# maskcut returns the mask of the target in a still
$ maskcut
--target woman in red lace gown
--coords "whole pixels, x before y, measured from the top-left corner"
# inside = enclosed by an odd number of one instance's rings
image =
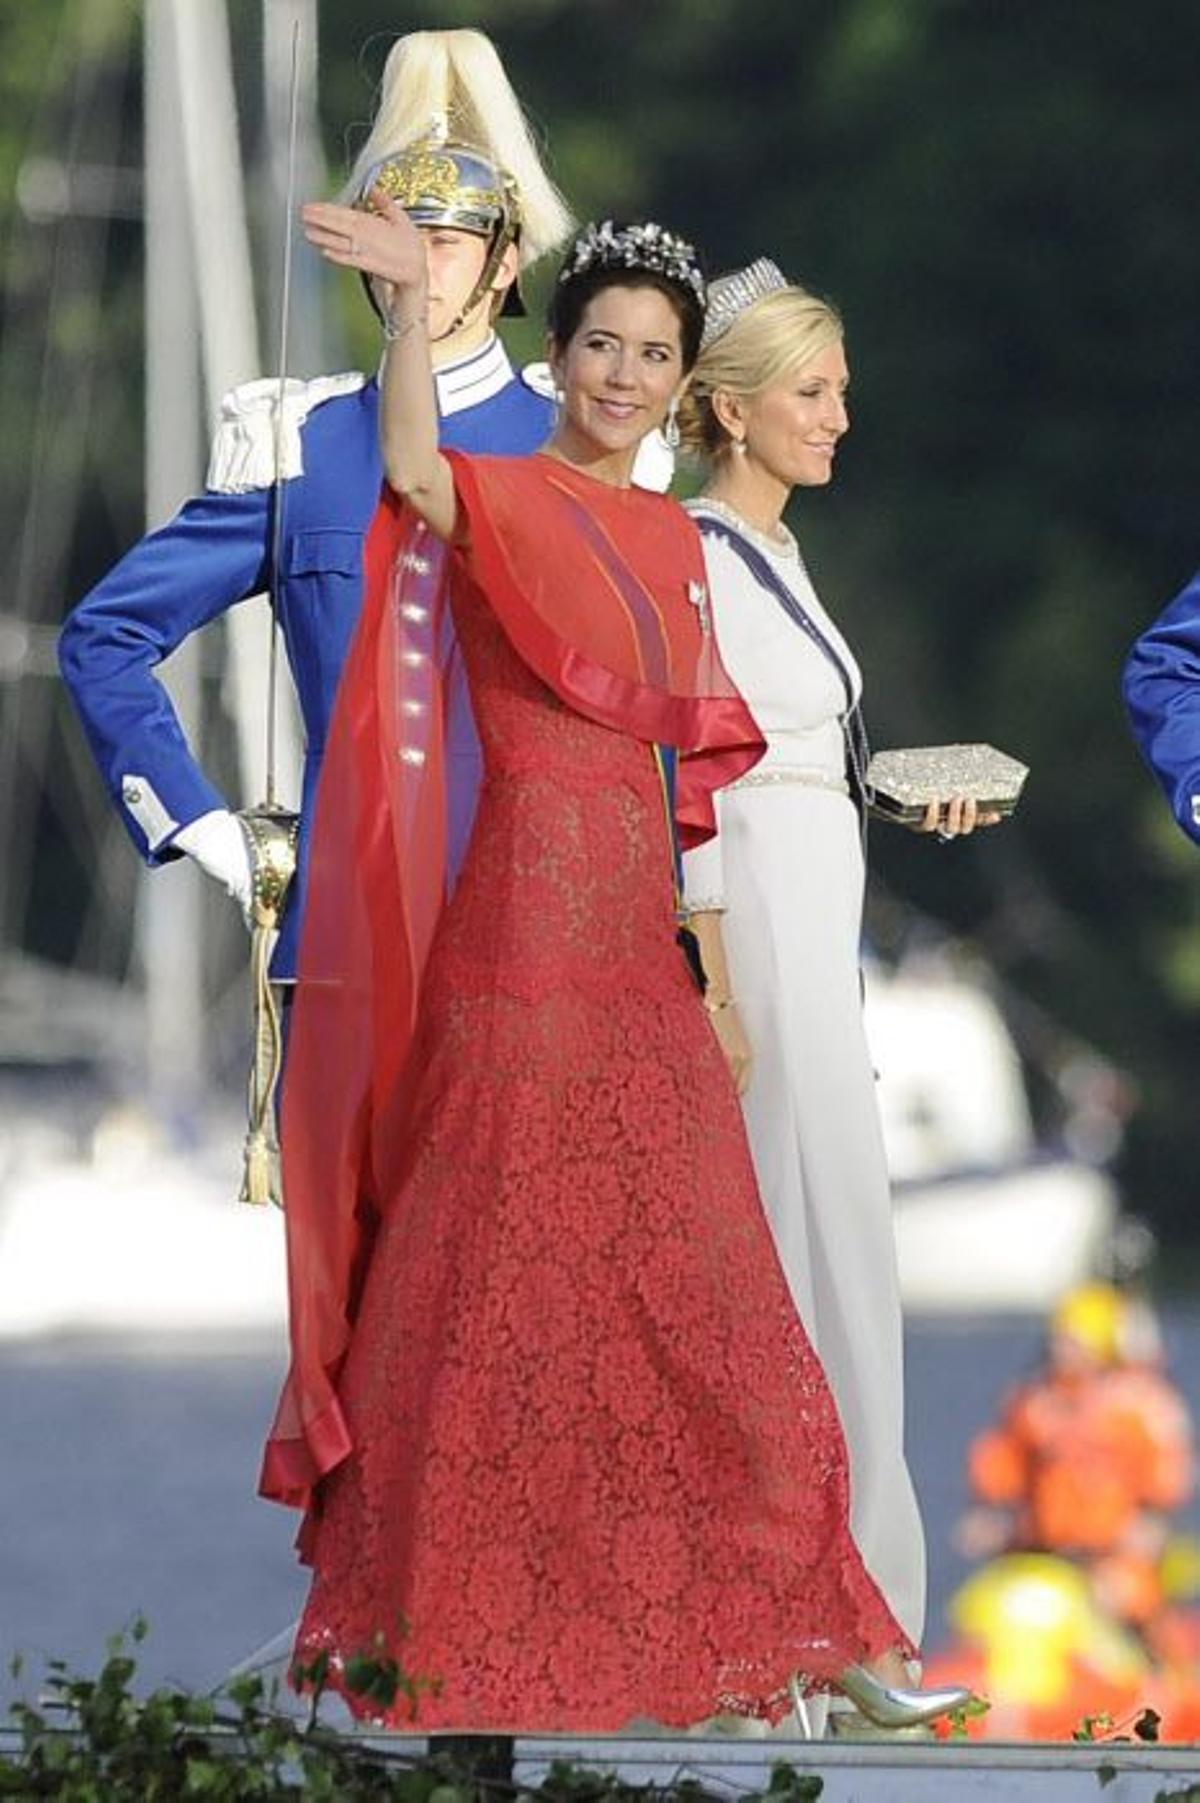
[[[640,1717],[687,1725],[725,1709],[776,1719],[787,1710],[790,1674],[829,1686],[851,1665],[905,1643],[849,1537],[846,1452],[831,1396],[794,1311],[755,1187],[735,1094],[675,936],[672,854],[655,740],[683,750],[676,809],[685,841],[712,831],[711,789],[752,764],[762,744],[708,637],[701,542],[681,508],[628,485],[637,440],[661,422],[696,353],[702,287],[688,247],[651,227],[584,234],[555,294],[554,362],[565,400],[548,453],[526,460],[438,456],[424,345],[421,249],[402,212],[381,202],[386,218],[311,207],[305,227],[329,257],[394,281],[382,415],[389,482],[368,546],[368,598],[326,759],[284,1115],[294,1362],[264,1466],[264,1492],[307,1509],[302,1546],[316,1573],[296,1647],[299,1662],[326,1653],[335,1686],[354,1653],[387,1652],[432,1689],[420,1697],[418,1727],[500,1732],[617,1729]],[[461,660],[483,749],[484,777],[468,852],[453,889],[445,877],[454,693]],[[448,596],[456,635],[450,651],[438,609]]]

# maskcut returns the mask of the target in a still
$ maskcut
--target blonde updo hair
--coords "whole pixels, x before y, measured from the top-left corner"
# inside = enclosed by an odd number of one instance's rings
[[[678,412],[682,446],[706,463],[714,463],[730,451],[731,439],[714,410],[712,397],[719,389],[747,400],[795,372],[844,336],[842,318],[830,303],[795,285],[770,292],[739,313],[727,330],[701,352]]]

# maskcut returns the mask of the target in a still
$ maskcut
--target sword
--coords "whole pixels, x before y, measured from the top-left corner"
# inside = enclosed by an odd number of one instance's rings
[[[253,1022],[253,1050],[247,1089],[247,1131],[239,1200],[247,1203],[284,1205],[275,1103],[284,1057],[279,999],[269,975],[270,958],[297,863],[299,815],[279,805],[276,786],[280,576],[285,490],[283,471],[283,416],[286,397],[297,149],[300,24],[296,20],[292,30],[285,221],[278,348],[278,397],[275,424],[272,536],[268,600],[270,617],[266,723],[266,793],[262,803],[237,813],[249,847],[252,875],[251,914],[251,971]]]

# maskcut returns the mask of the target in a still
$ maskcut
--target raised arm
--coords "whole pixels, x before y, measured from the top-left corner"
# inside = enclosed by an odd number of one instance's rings
[[[371,210],[320,203],[305,206],[302,217],[306,236],[328,261],[372,277],[384,317],[385,354],[381,387],[380,432],[385,472],[390,485],[444,540],[456,537],[458,509],[450,466],[438,450],[438,420],[428,333],[428,277],[425,251],[420,232],[400,205],[376,189],[371,195]]]

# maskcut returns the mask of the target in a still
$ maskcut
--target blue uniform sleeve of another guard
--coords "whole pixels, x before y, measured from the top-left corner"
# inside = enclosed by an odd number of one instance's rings
[[[272,493],[260,490],[238,495],[209,493],[188,502],[171,522],[136,545],[77,606],[64,625],[59,642],[60,666],[104,781],[139,851],[152,865],[178,855],[171,845],[176,831],[210,810],[228,805],[195,760],[166,689],[155,674],[156,666],[196,629],[267,586]]]
[[[1181,829],[1200,844],[1200,571],[1151,626],[1138,638],[1124,666],[1123,690],[1134,736],[1167,796]]]

